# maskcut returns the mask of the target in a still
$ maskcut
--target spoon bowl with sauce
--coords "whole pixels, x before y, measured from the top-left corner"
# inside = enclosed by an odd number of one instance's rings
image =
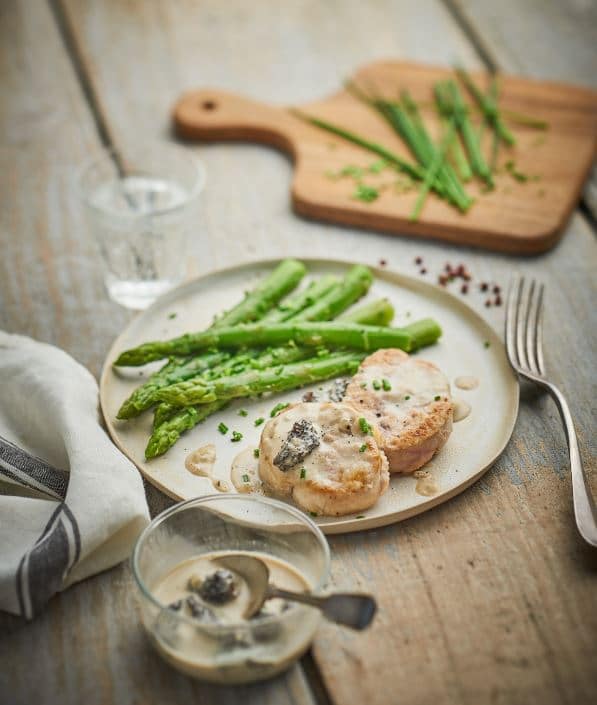
[[[299,593],[277,587],[270,580],[270,571],[266,563],[257,557],[240,554],[229,554],[217,559],[217,563],[242,576],[246,583],[250,594],[249,600],[243,612],[244,619],[249,619],[260,612],[267,600],[278,598],[309,605],[319,609],[328,620],[360,631],[370,625],[377,608],[375,599],[370,595],[362,593],[335,593],[327,595],[316,595],[306,592]]]

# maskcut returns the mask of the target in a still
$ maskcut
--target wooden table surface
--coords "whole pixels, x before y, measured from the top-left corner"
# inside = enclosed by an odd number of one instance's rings
[[[0,74],[2,81],[0,124],[0,327],[61,346],[97,374],[110,343],[131,316],[105,297],[98,251],[85,225],[73,184],[76,170],[105,143],[123,148],[169,141],[169,109],[181,91],[207,84],[280,103],[313,100],[331,91],[357,66],[373,59],[395,57],[448,64],[457,59],[472,68],[486,67],[596,86],[597,6],[589,0],[372,0],[368,2],[266,1],[4,0],[0,6]],[[31,623],[0,615],[0,702],[29,703],[261,705],[381,705],[438,703],[516,705],[597,703],[597,553],[584,545],[574,528],[566,446],[557,412],[549,399],[523,388],[520,417],[508,449],[492,469],[466,493],[427,514],[385,529],[331,538],[335,586],[370,589],[377,595],[381,611],[372,629],[359,635],[327,625],[320,629],[311,652],[289,672],[265,684],[232,688],[199,684],[170,670],[149,648],[139,627],[129,566],[123,565],[86,581],[52,600],[45,612]],[[590,184],[559,245],[547,255],[524,259],[302,221],[289,211],[290,167],[285,157],[270,149],[251,145],[221,144],[194,148],[207,165],[209,181],[192,247],[194,274],[264,256],[341,254],[372,265],[382,257],[392,266],[414,274],[413,257],[422,256],[431,275],[447,262],[465,262],[477,277],[505,284],[514,272],[540,277],[547,285],[546,335],[548,366],[568,396],[576,422],[585,466],[594,473],[596,306],[595,186]],[[484,309],[481,295],[469,300],[496,328],[502,325],[503,308]],[[149,486],[147,498],[154,513],[170,502]]]

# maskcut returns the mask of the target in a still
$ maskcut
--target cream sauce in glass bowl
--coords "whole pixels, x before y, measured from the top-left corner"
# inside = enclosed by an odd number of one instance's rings
[[[305,576],[289,563],[266,553],[254,552],[221,551],[209,553],[183,561],[167,573],[152,589],[156,599],[170,607],[162,615],[161,623],[152,635],[154,644],[162,656],[177,669],[197,678],[214,682],[237,683],[260,679],[286,669],[308,648],[319,620],[318,614],[296,619],[296,606],[279,599],[268,600],[259,614],[248,621],[242,615],[251,595],[242,577],[234,572],[235,596],[220,604],[201,598],[192,587],[200,584],[222,568],[216,559],[230,554],[255,556],[268,566],[271,582],[281,588],[301,592],[312,588]]]
[[[250,555],[260,559],[269,567],[272,584],[293,591],[321,591],[329,579],[330,555],[327,543],[320,529],[303,513],[286,504],[269,498],[229,493],[218,493],[182,502],[166,510],[152,521],[137,540],[132,559],[132,570],[138,589],[141,619],[152,644],[165,660],[179,670],[196,678],[217,683],[237,684],[263,680],[284,671],[308,649],[321,618],[320,612],[312,607],[277,599],[267,600],[259,613],[247,620],[244,615],[249,595],[243,576],[218,563],[218,558],[233,554]],[[215,579],[214,574],[218,569],[228,574]]]

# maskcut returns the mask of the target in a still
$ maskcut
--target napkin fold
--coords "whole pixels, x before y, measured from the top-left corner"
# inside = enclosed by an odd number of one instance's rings
[[[0,331],[0,609],[31,619],[53,595],[76,582],[119,563],[129,555],[136,538],[149,519],[141,477],[134,466],[114,446],[99,423],[98,386],[93,376],[70,356],[56,347]]]

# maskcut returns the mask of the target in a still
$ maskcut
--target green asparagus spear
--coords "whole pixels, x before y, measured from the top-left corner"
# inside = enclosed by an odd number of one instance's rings
[[[229,403],[226,401],[198,406],[190,406],[182,409],[178,409],[176,415],[163,422],[150,438],[145,451],[145,458],[150,459],[159,456],[166,452],[170,447],[176,443],[181,434],[197,425],[210,415],[223,408]]]
[[[284,391],[345,374],[353,374],[365,356],[364,352],[345,352],[331,354],[325,357],[318,357],[295,363],[259,371],[253,370],[242,374],[219,378],[209,382],[200,378],[177,384],[159,391],[158,396],[168,402],[181,406],[193,404],[207,404],[228,399],[254,396],[260,393]]]
[[[214,326],[220,327],[229,326],[248,321],[258,320],[288,293],[294,289],[306,273],[306,268],[304,264],[296,260],[286,259],[279,264],[274,271],[246,295],[245,299],[229,311],[225,313],[214,321]]]
[[[231,354],[226,352],[215,352],[206,354],[188,359],[181,364],[180,358],[175,358],[167,363],[164,367],[149,378],[144,384],[137,388],[121,406],[117,414],[117,419],[129,419],[137,416],[143,411],[151,406],[154,402],[157,390],[172,384],[192,378],[204,372],[214,365],[220,364],[231,358]]]
[[[385,326],[390,323],[394,315],[393,305],[386,299],[380,299],[364,305],[342,315],[338,320],[357,323]],[[313,349],[289,345],[279,348],[274,348],[249,361],[244,365],[245,369],[264,369],[309,358],[313,355]],[[162,401],[156,408],[153,426],[155,431],[164,421],[176,415],[180,410],[175,406]],[[234,367],[233,363],[224,363],[209,370],[204,376],[208,380],[245,371]],[[157,401],[154,394],[153,402]],[[188,423],[189,418],[185,417]]]
[[[150,342],[122,353],[115,364],[119,366],[137,366],[172,355],[185,355],[202,350],[213,349],[241,348],[247,346],[278,346],[293,341],[297,344],[317,347],[322,346],[333,348],[353,348],[367,351],[384,347],[398,347],[409,352],[411,344],[411,336],[402,329],[360,325],[340,322],[285,322],[267,326],[261,323],[251,324],[240,324],[231,328],[224,328],[187,334],[167,341]]]
[[[369,289],[373,281],[372,273],[367,267],[360,265],[355,265],[346,274],[342,280],[325,295],[291,319],[295,321],[320,321],[332,319],[345,310],[353,303],[362,297]]]
[[[289,291],[293,289],[306,271],[304,265],[296,260],[286,259],[251,292],[244,299],[214,322],[210,328],[224,325],[231,326],[239,322],[244,322],[258,319]],[[229,353],[218,353],[212,356],[204,355],[199,357],[195,356],[189,359],[174,359],[170,361],[133,392],[131,396],[123,403],[117,415],[118,419],[128,419],[138,415],[153,404],[153,394],[157,389],[195,376],[211,366],[218,364],[231,357]]]
[[[261,388],[259,380],[267,380],[267,384],[273,384],[272,380],[280,378],[284,380],[292,379],[297,368],[299,376],[303,374],[301,366],[308,363],[302,362],[282,366],[278,366],[259,371],[254,370],[238,375],[210,380],[199,378],[167,387],[157,392],[157,397],[175,405],[182,406],[193,403],[208,403],[218,399],[231,398],[225,390],[230,388],[235,390],[233,396],[249,396],[264,391],[278,391],[294,387],[285,385],[285,381],[280,382],[281,386]],[[381,328],[369,326],[354,326],[354,330],[361,330],[360,336],[356,336],[353,342],[359,345],[352,345],[363,351],[375,350],[381,347],[396,347],[404,349],[404,342],[408,343],[408,351],[434,343],[441,334],[441,330],[436,322],[431,319],[425,319],[411,324],[404,329]],[[333,353],[325,357],[319,358],[322,362],[347,353]],[[355,356],[363,359],[364,353]],[[386,336],[381,335],[385,330]]]
[[[394,316],[394,307],[387,298],[383,298],[361,305],[342,314],[337,318],[338,321],[380,326],[386,326],[390,324]]]
[[[319,279],[311,282],[303,291],[288,299],[283,300],[273,309],[266,314],[261,320],[269,322],[281,322],[293,318],[305,309],[311,306],[335,287],[339,280],[335,275],[325,275]]]

